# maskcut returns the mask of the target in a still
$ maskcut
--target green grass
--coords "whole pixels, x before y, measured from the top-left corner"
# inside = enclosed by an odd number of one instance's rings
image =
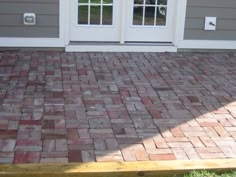
[[[192,171],[194,172],[190,172],[189,174],[184,175],[184,177],[236,177],[236,171],[224,173],[220,173],[218,174],[213,172],[203,171]]]

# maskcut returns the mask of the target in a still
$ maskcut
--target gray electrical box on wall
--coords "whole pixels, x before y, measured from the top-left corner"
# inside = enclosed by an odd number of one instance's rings
[[[36,25],[36,14],[34,13],[24,13],[23,18],[24,25]]]

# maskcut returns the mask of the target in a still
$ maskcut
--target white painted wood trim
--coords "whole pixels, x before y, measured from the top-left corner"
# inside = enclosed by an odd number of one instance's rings
[[[178,41],[178,48],[187,49],[236,49],[236,41],[232,41],[216,40],[181,40],[183,41]]]
[[[126,15],[126,7],[127,9],[126,3],[125,5],[126,0],[120,0],[122,1],[121,6],[123,8],[119,9],[122,10],[122,14],[120,18],[121,29],[120,32],[120,44],[124,44],[125,42],[125,34],[126,36],[125,31],[126,25],[125,21]]]
[[[66,46],[65,51],[68,52],[177,52],[177,47],[173,46],[161,46],[137,45],[68,45],[70,46]]]
[[[59,0],[59,39],[64,39],[65,33],[65,22],[66,20],[65,15],[66,15],[65,12],[64,7],[65,9],[66,4],[65,0]]]
[[[178,42],[183,40],[184,38],[185,26],[186,14],[187,4],[187,0],[176,0],[178,1],[177,3],[176,14],[175,29],[176,29],[174,35],[174,39],[173,43],[174,45],[178,45]]]
[[[63,9],[60,10],[63,11],[64,15],[64,17],[65,21],[63,22],[62,26],[64,26],[65,33],[64,36],[65,46],[69,45],[70,40],[69,39],[70,23],[71,23],[70,12],[69,14],[70,10],[70,0],[64,0],[64,5],[65,5]]]
[[[69,1],[67,0],[59,0],[60,6],[59,12],[60,16],[60,39],[64,41],[64,46],[62,47],[65,47],[68,43],[69,45],[69,41],[68,37],[69,33],[68,28],[69,30],[68,26],[69,22],[68,21],[69,17],[68,14],[69,16],[68,10],[69,12]]]

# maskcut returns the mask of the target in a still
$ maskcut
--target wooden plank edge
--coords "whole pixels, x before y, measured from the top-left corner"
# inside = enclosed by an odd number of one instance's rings
[[[99,162],[79,163],[57,164],[29,164],[9,165],[11,164],[0,165],[0,177],[4,176],[11,177],[27,177],[31,176],[38,177],[72,177],[76,176],[91,177],[112,177],[125,177],[130,176],[128,177],[157,176],[167,176],[180,175],[193,170],[202,170],[219,171],[223,171],[236,170],[236,159],[216,159],[212,160],[191,160],[183,161],[179,160],[169,161],[157,161],[135,162]]]

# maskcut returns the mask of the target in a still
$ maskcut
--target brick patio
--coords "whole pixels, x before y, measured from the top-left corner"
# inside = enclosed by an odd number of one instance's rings
[[[204,159],[236,158],[236,53],[228,53],[203,54],[197,53],[74,53],[52,52],[6,51],[0,53],[0,163],[36,163],[69,162],[118,161],[138,161]]]

